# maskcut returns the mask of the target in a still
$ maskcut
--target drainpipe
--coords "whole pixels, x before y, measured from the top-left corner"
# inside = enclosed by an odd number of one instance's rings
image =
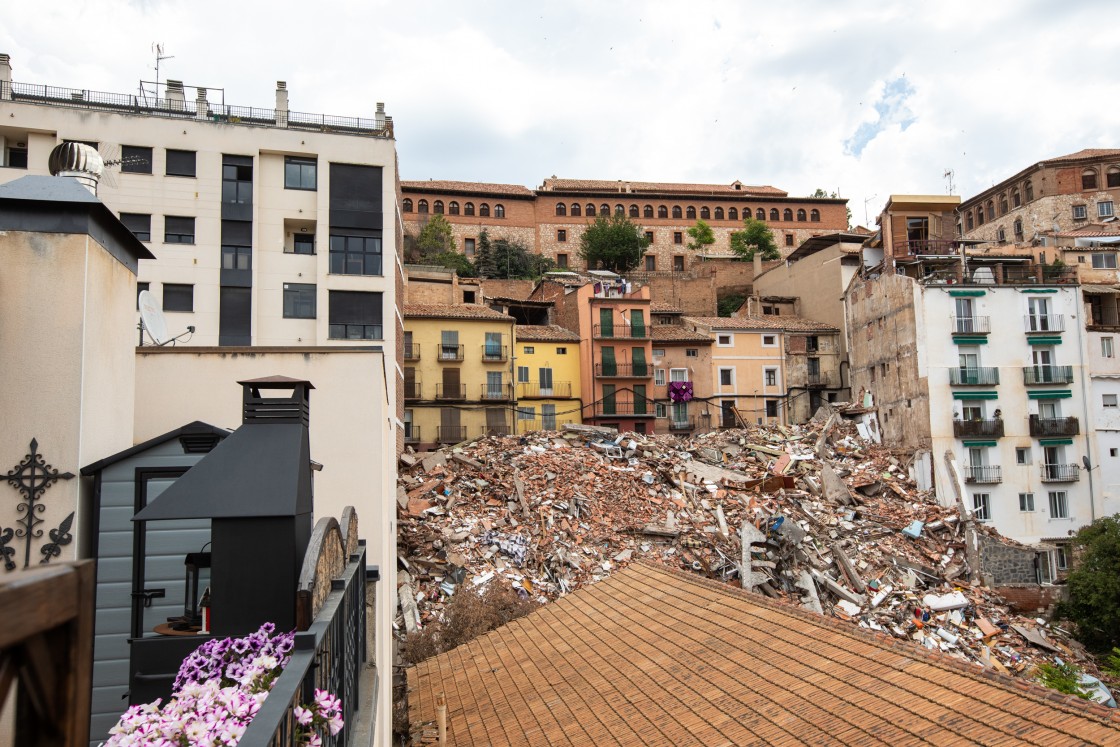
[[[1092,438],[1090,433],[1089,404],[1089,399],[1086,382],[1088,368],[1085,364],[1083,336],[1085,330],[1081,320],[1084,315],[1084,303],[1082,302],[1079,315],[1074,317],[1078,322],[1077,338],[1078,344],[1079,363],[1081,368],[1080,382],[1083,402],[1083,411],[1085,422],[1085,450],[1089,463],[1086,469],[1088,479],[1090,495],[1090,511],[1091,523],[1095,522],[1096,518],[1095,504],[1096,500],[1094,483],[1092,471],[1095,463],[1095,456],[1092,451]],[[1077,292],[1075,288],[1075,301],[1077,298]]]
[[[444,747],[448,744],[447,739],[447,711],[444,693],[440,692],[437,696],[437,701],[436,716],[438,735],[438,743],[440,747]]]

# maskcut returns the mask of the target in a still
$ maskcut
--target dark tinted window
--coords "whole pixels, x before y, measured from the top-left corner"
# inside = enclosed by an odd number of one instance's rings
[[[165,216],[165,232],[164,243],[172,243],[191,244],[195,243],[195,219],[192,217],[187,217]]]
[[[151,174],[153,170],[152,161],[152,147],[130,146],[126,145],[122,147],[120,170],[126,173],[136,173]]]
[[[374,292],[329,291],[329,338],[334,339],[382,339],[382,294]]]
[[[150,241],[151,237],[151,216],[147,214],[121,213],[120,218],[121,222],[141,241]]]
[[[329,272],[336,274],[365,275],[382,275],[382,250],[381,237],[345,235],[331,235],[329,240],[330,266]]]
[[[192,177],[196,176],[196,152],[192,151],[178,150],[173,150],[169,149],[166,153],[166,162],[165,173],[168,175]]]
[[[315,159],[288,157],[285,160],[285,189],[317,190],[317,163]]]
[[[175,312],[189,312],[193,311],[193,285],[185,284],[171,284],[165,283],[163,286],[163,310]]]
[[[288,318],[295,318],[312,319],[316,317],[316,286],[312,284],[285,283],[283,287],[283,317]]]
[[[146,282],[137,282],[137,311],[139,308],[139,294],[145,291],[149,291],[150,283]]]
[[[293,248],[294,254],[300,254],[311,255],[315,254],[315,234],[294,234]]]

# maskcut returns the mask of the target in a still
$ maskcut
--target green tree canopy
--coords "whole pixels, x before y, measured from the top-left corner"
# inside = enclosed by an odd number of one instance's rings
[[[580,256],[586,262],[589,269],[605,269],[619,274],[627,272],[637,267],[649,242],[640,226],[633,223],[620,213],[609,217],[600,214],[583,234],[581,240]]]
[[[773,234],[765,222],[747,216],[744,220],[744,229],[731,234],[731,250],[745,260],[753,260],[756,251],[760,252],[762,260],[776,260],[782,258],[774,239]]]
[[[416,247],[419,252],[421,261],[426,261],[433,256],[445,252],[452,252],[456,250],[455,242],[451,225],[442,214],[433,214],[422,228],[416,240]]]
[[[701,219],[698,219],[695,225],[687,229],[687,233],[690,238],[687,246],[694,251],[703,251],[706,247],[715,243],[715,237],[712,229],[708,223]]]
[[[1103,653],[1120,644],[1120,514],[1102,518],[1081,529],[1073,541],[1082,552],[1068,578],[1069,600],[1059,606],[1058,614],[1076,623],[1078,639],[1094,652]]]
[[[525,245],[515,240],[500,238],[492,240],[484,230],[479,238],[474,267],[479,277],[505,279],[535,279],[552,268],[554,263],[549,259],[531,252]]]

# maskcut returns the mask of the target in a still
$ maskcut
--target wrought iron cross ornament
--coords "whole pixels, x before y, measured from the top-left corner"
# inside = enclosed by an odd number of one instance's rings
[[[45,506],[39,502],[46,490],[59,480],[71,480],[74,476],[71,472],[60,473],[44,460],[37,450],[37,441],[33,438],[30,443],[30,451],[20,463],[6,475],[7,482],[19,491],[23,498],[17,506],[17,513],[23,514],[16,522],[20,527],[15,529],[14,536],[25,539],[25,557],[24,568],[29,568],[32,538],[42,537],[43,530],[35,528],[45,521],[38,515],[45,512]],[[42,563],[61,553],[58,546],[68,544],[73,538],[67,533],[74,514],[70,514],[57,531],[51,531],[52,544],[43,548],[45,556]],[[3,530],[0,542],[5,564],[12,571],[15,566],[11,559],[15,549],[6,546],[6,542],[11,539],[11,529]]]

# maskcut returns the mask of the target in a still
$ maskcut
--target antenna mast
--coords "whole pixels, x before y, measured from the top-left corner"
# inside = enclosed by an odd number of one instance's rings
[[[947,194],[951,195],[954,194],[954,182],[955,172],[952,168],[948,168],[944,171],[943,176],[947,181]]]
[[[155,90],[154,95],[157,102],[159,98],[160,66],[162,61],[175,58],[164,54],[164,48],[163,43],[153,42],[151,46],[152,51],[155,55]],[[146,98],[146,93],[144,90],[143,83],[141,83],[141,95]]]

